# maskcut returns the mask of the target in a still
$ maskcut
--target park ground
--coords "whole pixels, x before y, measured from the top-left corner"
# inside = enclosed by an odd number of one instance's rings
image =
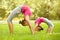
[[[60,40],[60,21],[52,21],[55,27],[54,28],[51,34],[47,34],[46,32],[47,26],[45,23],[42,23],[41,26],[45,29],[43,31],[37,32],[33,35],[31,33],[28,26],[23,26],[20,24],[17,23],[19,22],[13,22],[14,24],[14,31],[13,35],[10,35],[9,32],[8,26],[6,22],[1,21],[0,24],[0,40]],[[33,23],[32,21],[32,24],[34,27]]]

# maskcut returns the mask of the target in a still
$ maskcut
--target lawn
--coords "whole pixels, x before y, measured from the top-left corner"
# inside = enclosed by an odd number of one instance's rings
[[[53,23],[56,26],[54,27],[52,34],[48,34],[46,32],[47,25],[44,23],[41,24],[41,26],[43,26],[44,30],[43,31],[37,32],[33,36],[30,31],[28,26],[25,26],[26,27],[23,26],[18,24],[18,23],[17,24],[16,23],[14,23],[14,32],[13,35],[10,35],[8,30],[8,25],[6,23],[0,23],[0,40],[60,40],[60,21],[53,21]],[[32,23],[33,24],[33,23]],[[34,25],[33,26],[34,26]]]

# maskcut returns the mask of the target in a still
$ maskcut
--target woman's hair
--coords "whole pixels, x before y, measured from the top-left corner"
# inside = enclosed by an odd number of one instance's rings
[[[24,20],[20,21],[19,20],[19,24],[22,24],[24,26],[28,26],[28,22],[27,24],[26,20],[22,19]]]

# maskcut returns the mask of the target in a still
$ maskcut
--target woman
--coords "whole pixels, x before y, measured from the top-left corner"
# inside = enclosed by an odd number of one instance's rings
[[[34,33],[32,26],[30,22],[30,18],[32,15],[32,13],[30,9],[27,5],[21,5],[23,6],[18,6],[10,12],[10,15],[9,15],[7,20],[9,28],[10,33],[12,34],[13,32],[13,26],[12,19],[16,16],[14,15],[21,14],[21,12],[24,16],[24,18],[28,24],[30,29],[33,35]]]

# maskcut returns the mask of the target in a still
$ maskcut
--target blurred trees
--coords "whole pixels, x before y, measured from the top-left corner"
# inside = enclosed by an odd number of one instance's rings
[[[0,15],[1,19],[5,18],[6,10],[4,8],[0,8]]]
[[[59,19],[60,21],[60,0],[32,0],[34,1],[30,0],[0,0],[0,18],[3,18],[1,19],[6,18],[8,17],[6,16],[8,16],[10,11],[16,7],[16,6],[24,4],[28,5],[30,7],[33,14],[31,19],[36,19],[38,17],[45,17],[49,19],[53,19],[51,20],[55,19],[58,20]],[[17,15],[18,17],[22,17],[22,15]]]

